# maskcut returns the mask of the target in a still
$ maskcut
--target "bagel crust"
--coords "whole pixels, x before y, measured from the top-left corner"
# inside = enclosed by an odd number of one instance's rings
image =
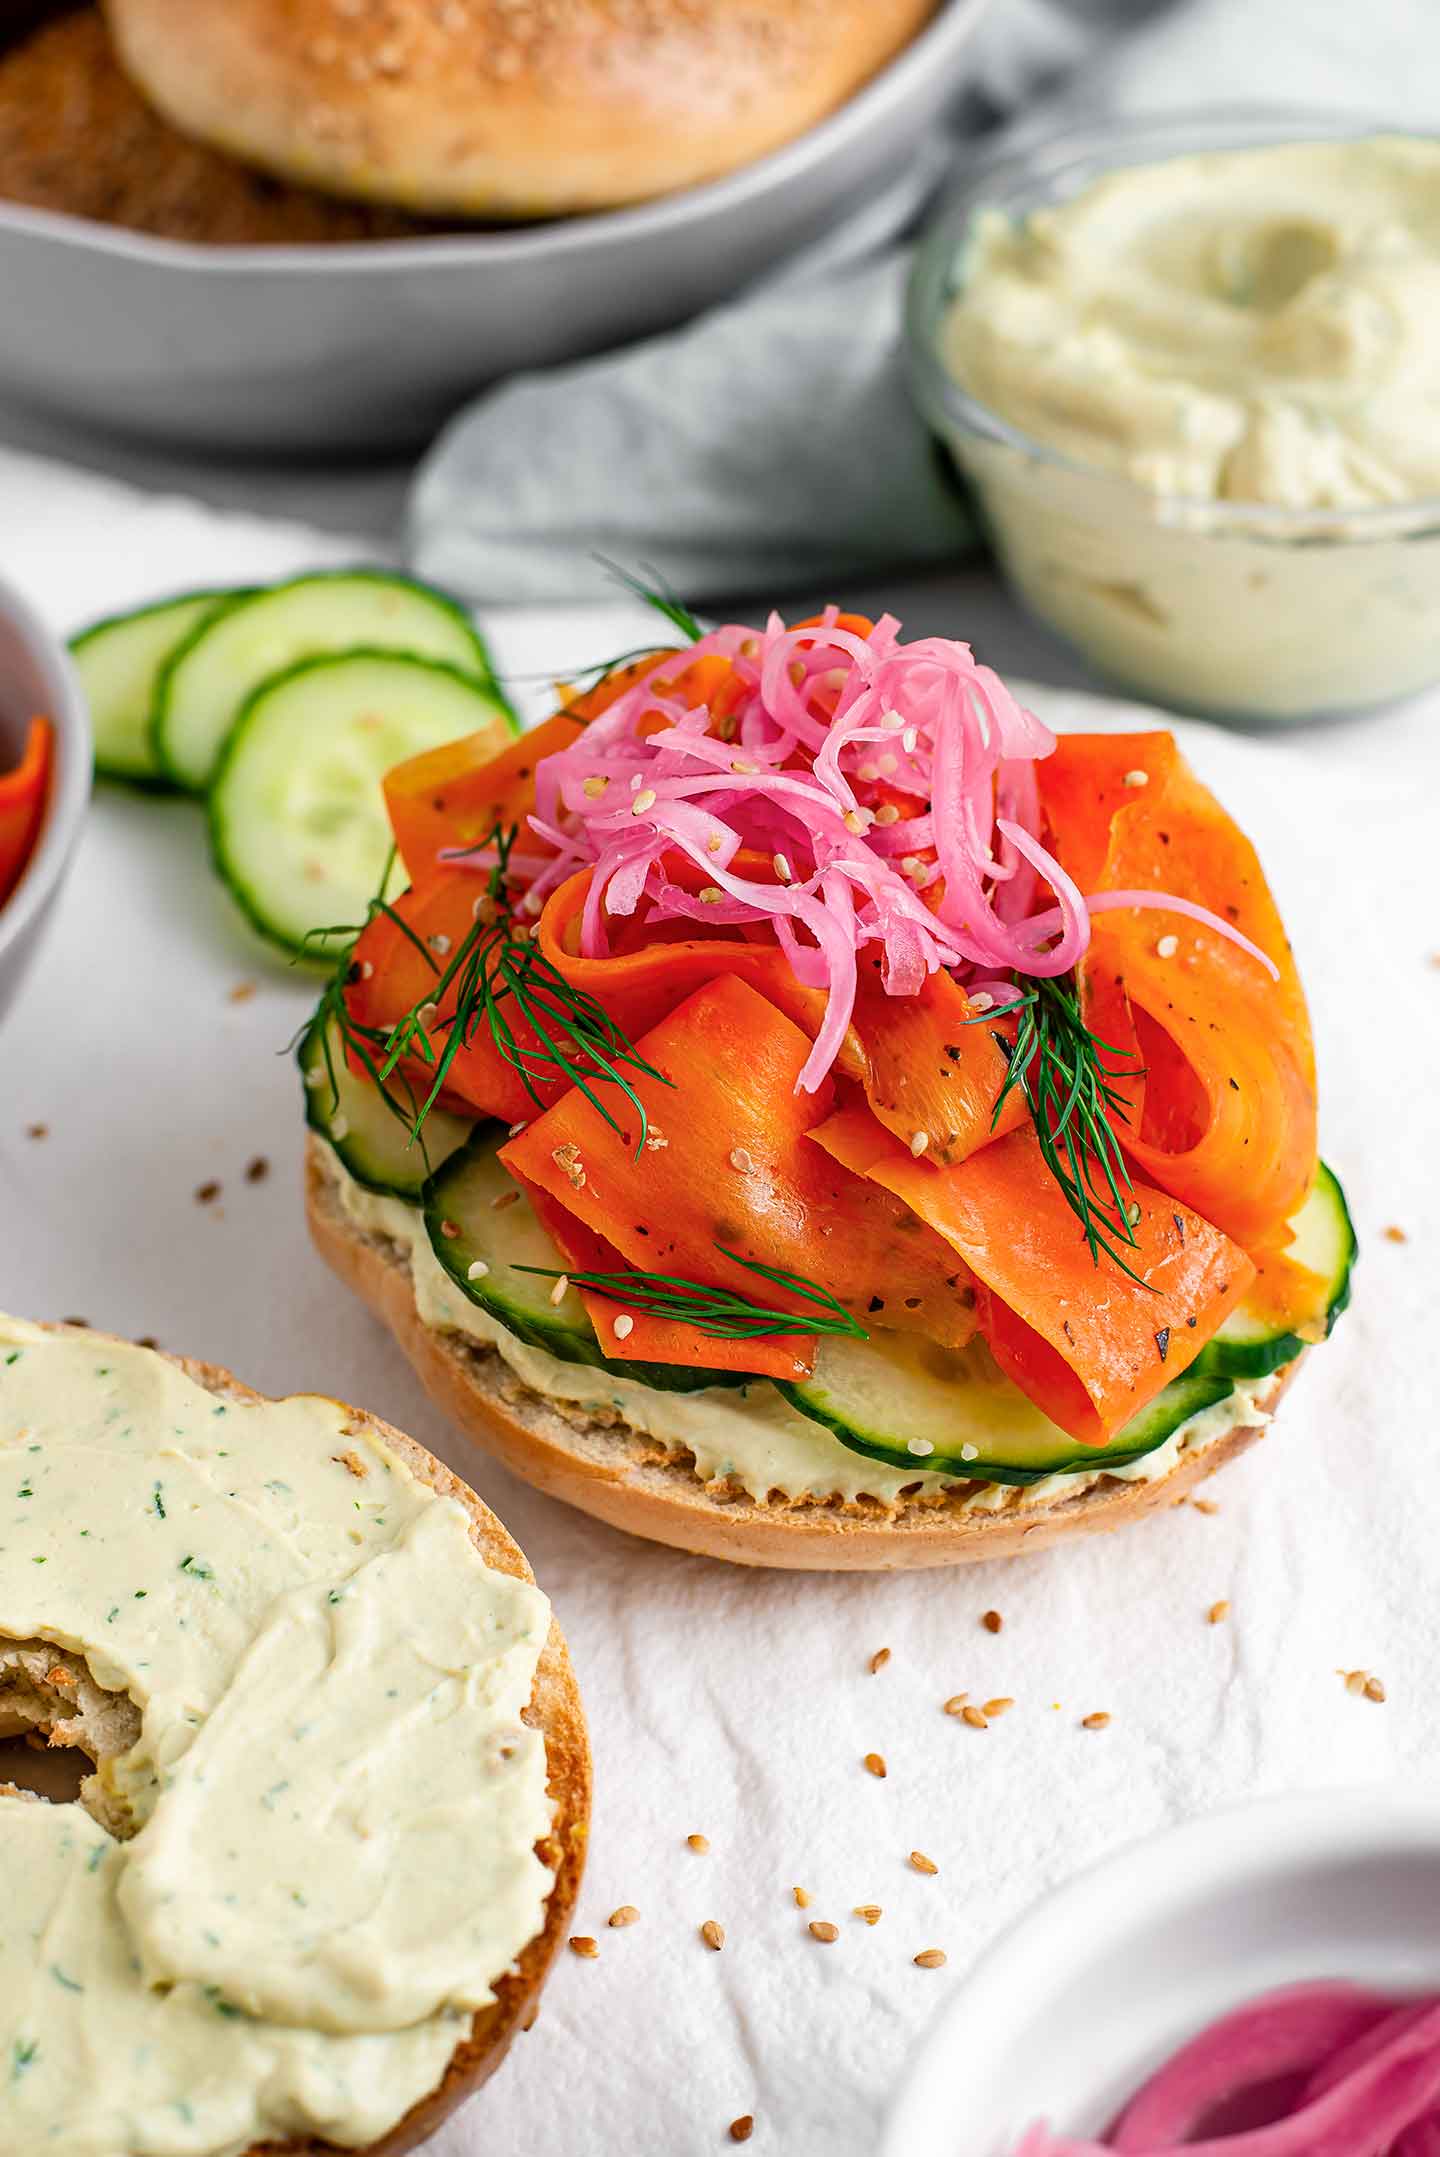
[[[104,0],[120,63],[148,100],[182,132],[285,179],[422,213],[496,219],[558,215],[632,203],[713,179],[775,149],[827,116],[910,41],[936,9],[932,0],[626,0],[359,0]]]
[[[310,1233],[323,1259],[392,1331],[433,1401],[468,1435],[530,1485],[638,1536],[734,1563],[804,1570],[893,1570],[954,1564],[1032,1553],[1068,1536],[1109,1531],[1181,1502],[1195,1486],[1262,1436],[1264,1422],[1241,1423],[1202,1447],[1183,1452],[1168,1473],[1147,1482],[1100,1478],[1073,1496],[1000,1513],[963,1507],[945,1492],[923,1487],[893,1508],[876,1500],[793,1501],[778,1492],[763,1503],[730,1485],[701,1482],[688,1454],[673,1455],[621,1420],[606,1422],[528,1387],[482,1342],[427,1326],[417,1312],[407,1255],[393,1240],[359,1229],[341,1210],[323,1141],[312,1134],[307,1138],[306,1201]],[[1255,1402],[1263,1416],[1272,1413],[1301,1358],[1274,1374]]]
[[[543,1730],[553,1819],[549,1833],[535,1848],[554,1876],[543,1929],[524,1947],[513,1969],[493,1979],[494,2001],[474,2014],[468,2036],[454,2049],[441,2082],[409,2110],[384,2136],[357,2149],[346,2145],[347,2157],[401,2157],[419,2146],[496,2071],[518,2031],[530,2029],[538,2014],[539,1996],[555,1954],[568,1929],[583,1871],[591,1801],[591,1763],[583,1707],[564,1638],[553,1619],[538,1663],[526,1719]],[[377,1440],[439,1497],[456,1499],[469,1515],[471,1540],[489,1568],[533,1583],[534,1576],[519,1546],[474,1492],[417,1442],[365,1411],[351,1408],[349,1430]],[[219,1367],[184,1357],[165,1356],[216,1398],[251,1406],[266,1399]],[[245,2157],[339,2157],[340,2145],[308,2137],[253,2144]],[[90,1329],[50,1324],[43,1330],[70,1337]]]

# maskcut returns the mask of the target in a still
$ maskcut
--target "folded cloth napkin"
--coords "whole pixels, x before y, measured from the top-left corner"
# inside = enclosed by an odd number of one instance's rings
[[[900,371],[900,311],[909,251],[895,244],[896,222],[934,171],[922,158],[906,186],[816,254],[688,327],[603,358],[516,378],[484,396],[448,427],[420,469],[410,502],[408,548],[418,570],[478,599],[496,602],[594,597],[604,580],[595,554],[654,565],[690,598],[821,585],[948,558],[973,542],[961,498],[909,402]],[[1440,60],[1440,16],[1431,0],[1378,0],[1361,10],[1342,0],[1181,0],[1155,14],[1153,0],[1000,0],[976,45],[974,85],[959,119],[966,160],[995,139],[985,128],[1061,84],[1031,121],[1047,126],[1100,110],[1127,113],[1256,99],[1357,111],[1424,127],[1434,122],[1425,56]]]

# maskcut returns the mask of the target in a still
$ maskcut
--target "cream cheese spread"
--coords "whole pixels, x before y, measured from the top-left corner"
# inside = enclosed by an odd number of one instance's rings
[[[540,1591],[483,1563],[461,1504],[430,1490],[337,1402],[311,1397],[251,1405],[219,1400],[154,1353],[0,1320],[0,1634],[49,1642],[84,1656],[99,1684],[130,1696],[142,1714],[139,1742],[104,1778],[135,1832],[117,1841],[80,1806],[0,1796],[5,1895],[0,1918],[0,2150],[7,2157],[234,2157],[258,2141],[308,2133],[351,2146],[375,2140],[439,2080],[475,2009],[542,1926],[551,1877],[534,1851],[550,1824],[543,1735],[522,1722],[550,1619]]]
[[[409,1262],[419,1316],[430,1327],[460,1333],[495,1350],[518,1379],[542,1396],[583,1411],[619,1414],[631,1427],[676,1453],[688,1453],[699,1481],[728,1479],[762,1502],[775,1492],[792,1501],[869,1498],[895,1506],[905,1493],[947,1491],[953,1504],[988,1512],[1021,1510],[1077,1495],[1101,1479],[1095,1472],[1064,1473],[1026,1487],[956,1482],[936,1472],[894,1469],[851,1450],[827,1427],[791,1407],[775,1388],[763,1381],[743,1388],[687,1393],[666,1392],[591,1366],[566,1362],[520,1341],[493,1317],[461,1293],[434,1255],[420,1209],[400,1198],[368,1190],[351,1177],[327,1146],[323,1153],[343,1212],[358,1228],[391,1240]],[[1183,1451],[1210,1444],[1241,1424],[1260,1425],[1269,1419],[1255,1402],[1268,1381],[1241,1382],[1227,1399],[1193,1417],[1150,1454],[1105,1472],[1114,1480],[1143,1481],[1169,1473]]]

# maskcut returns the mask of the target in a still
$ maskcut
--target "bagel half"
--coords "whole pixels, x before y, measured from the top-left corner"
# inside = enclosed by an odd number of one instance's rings
[[[521,1382],[493,1349],[464,1335],[430,1328],[417,1313],[407,1253],[390,1238],[358,1228],[341,1210],[323,1140],[307,1138],[306,1201],[310,1233],[323,1259],[391,1330],[431,1397],[453,1422],[524,1481],[622,1530],[731,1563],[805,1570],[890,1570],[951,1564],[1034,1552],[1069,1535],[1109,1531],[1179,1502],[1202,1480],[1252,1445],[1266,1427],[1263,1421],[1240,1424],[1203,1446],[1182,1452],[1170,1472],[1147,1482],[1102,1478],[1074,1495],[1001,1512],[966,1509],[948,1492],[922,1489],[893,1508],[877,1499],[793,1501],[778,1493],[763,1504],[729,1483],[701,1483],[687,1451],[669,1451],[613,1414],[609,1419],[554,1401]],[[1276,1372],[1255,1402],[1267,1420],[1301,1358]]]
[[[591,1799],[591,1764],[581,1700],[563,1636],[553,1618],[525,1717],[543,1729],[554,1823],[536,1851],[554,1875],[543,1930],[524,1947],[513,1969],[493,1980],[494,2001],[472,2017],[469,2034],[454,2050],[441,2081],[383,2136],[347,2157],[402,2157],[432,2136],[449,2113],[476,2091],[500,2065],[517,2031],[530,2028],[538,2012],[539,1993],[573,1911],[583,1869]],[[26,1669],[26,1644],[17,1644],[0,1667],[0,1712],[45,1734],[53,1745],[77,1745],[97,1759],[133,1741],[134,1729],[114,1713],[112,1695],[89,1700],[66,1681],[69,1658],[46,1655],[53,1672]],[[456,1499],[469,1514],[471,1539],[489,1568],[533,1582],[532,1569],[504,1527],[468,1486],[418,1443],[364,1411],[351,1409],[348,1430],[377,1438],[438,1496]],[[264,1398],[220,1368],[184,1357],[166,1357],[211,1394],[232,1403],[255,1404]],[[313,2137],[253,2145],[246,2157],[339,2157],[339,2146]],[[53,1325],[47,1331],[74,1335],[87,1329]]]
[[[283,178],[419,212],[475,218],[542,217],[632,203],[715,178],[778,147],[825,117],[909,42],[935,10],[936,0],[580,0],[255,0],[106,0],[106,14],[121,63],[142,93],[182,132]]]

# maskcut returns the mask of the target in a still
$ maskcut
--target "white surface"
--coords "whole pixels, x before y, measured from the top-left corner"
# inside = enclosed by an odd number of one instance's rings
[[[1116,1854],[1042,1903],[989,1952],[951,2000],[916,2062],[887,2129],[884,2157],[1006,2157],[1023,2128],[1039,2117],[1063,2121],[1076,2131],[1101,2133],[1126,2101],[1178,2048],[1249,1995],[1334,1972],[1383,1992],[1433,1991],[1440,1980],[1440,1808],[1436,1791],[1392,1791],[1266,1800],[1196,1820]],[[964,2129],[956,2130],[955,2061],[964,2056]]]
[[[1380,720],[1270,744],[1184,729],[1194,759],[1262,844],[1312,992],[1324,1079],[1325,1147],[1346,1180],[1366,1248],[1354,1311],[1295,1387],[1276,1434],[1215,1486],[1216,1518],[1181,1509],[1130,1535],[974,1572],[850,1580],[746,1573],[641,1546],[530,1493],[446,1433],[389,1341],[310,1254],[300,1219],[298,1085],[282,1050],[313,992],[251,944],[206,869],[201,818],[192,806],[102,792],[45,953],[4,1029],[0,1108],[0,1303],[37,1316],[74,1316],[216,1359],[261,1388],[334,1390],[393,1419],[460,1466],[524,1543],[571,1639],[592,1722],[598,1787],[590,1870],[575,1928],[600,1937],[599,1961],[562,1956],[540,2020],[487,2094],[435,2141],[438,2157],[516,2150],[552,2157],[684,2157],[723,2147],[730,2119],[755,2114],[754,2150],[867,2157],[911,2043],[972,1957],[1036,1893],[1132,1835],[1250,1792],[1414,1774],[1432,1758],[1440,1483],[1434,1458],[1435,1072],[1440,1065],[1440,909],[1432,823],[1440,760],[1440,700]],[[160,503],[0,457],[0,565],[62,629],[108,607],[216,576],[252,577],[359,550]],[[584,617],[528,612],[488,622],[503,665],[535,675],[632,643],[636,618],[618,611]],[[939,1712],[956,1690],[1016,1698],[1011,1715],[982,1734]],[[1336,1666],[1373,1668],[1390,1689],[1383,1707],[1347,1695]],[[1050,718],[1093,724],[1096,702],[1044,691]],[[948,1950],[948,1973],[917,1971],[910,1958],[932,1944]],[[728,1929],[723,1954],[707,1952],[695,1929],[712,1916]],[[622,1901],[641,1909],[640,1924],[612,1934],[604,1919]],[[806,1936],[810,1916],[841,1926],[836,1946]],[[941,1868],[924,1879],[905,1862],[917,1846]],[[872,1931],[849,1913],[871,1900],[886,1914]],[[885,1782],[860,1766],[871,1748],[889,1759]],[[1234,1601],[1228,1625],[1204,1622],[1218,1597]],[[1096,1708],[1115,1718],[1103,1733],[1077,1727]],[[264,1183],[243,1180],[255,1154],[272,1163]],[[192,1195],[210,1177],[224,1184],[215,1206]],[[1005,1613],[999,1637],[979,1627],[988,1606]],[[684,1847],[692,1829],[711,1837],[707,1859]],[[894,1657],[878,1677],[866,1665],[882,1644]]]

